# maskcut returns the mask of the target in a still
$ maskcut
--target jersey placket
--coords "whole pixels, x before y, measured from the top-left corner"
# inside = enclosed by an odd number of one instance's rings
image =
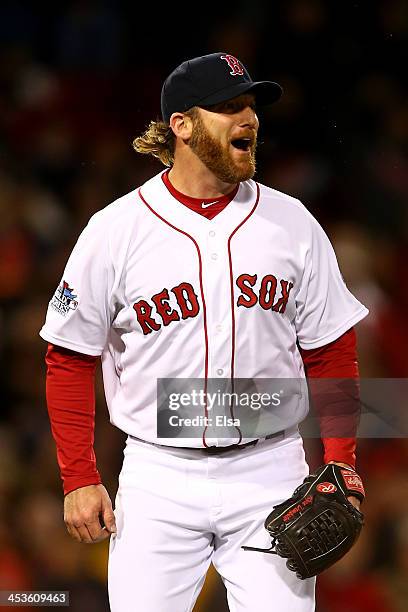
[[[205,294],[208,334],[208,374],[207,393],[216,394],[221,403],[216,402],[214,410],[208,410],[210,427],[206,428],[204,439],[207,445],[226,445],[238,442],[240,435],[236,428],[226,428],[223,419],[216,421],[216,416],[231,418],[229,403],[223,404],[223,391],[231,391],[231,384],[233,352],[233,319],[231,295],[231,278],[228,253],[228,243],[229,235],[221,228],[215,225],[207,228],[200,233],[199,244],[202,255],[204,296]]]

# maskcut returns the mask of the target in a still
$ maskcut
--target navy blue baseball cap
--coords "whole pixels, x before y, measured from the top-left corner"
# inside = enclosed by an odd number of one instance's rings
[[[257,105],[262,106],[272,104],[280,98],[283,92],[282,88],[278,83],[270,81],[253,81],[245,67],[237,58],[230,54],[218,52],[188,60],[179,65],[166,79],[163,85],[161,95],[161,108],[163,120],[168,123],[173,112],[184,112],[195,106],[208,106],[229,100],[244,93],[250,92],[255,95]]]

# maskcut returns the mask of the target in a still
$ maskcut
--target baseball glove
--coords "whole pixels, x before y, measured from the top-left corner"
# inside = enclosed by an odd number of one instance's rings
[[[295,573],[300,580],[317,575],[328,568],[344,556],[357,540],[364,522],[364,515],[349,502],[347,497],[353,495],[362,501],[364,497],[364,489],[361,479],[354,470],[331,464],[320,467],[315,473],[306,477],[301,485],[297,487],[291,498],[275,506],[265,521],[265,527],[272,537],[272,546],[268,549],[262,549],[245,546],[241,547],[246,550],[253,550],[275,554],[287,559],[286,566]]]

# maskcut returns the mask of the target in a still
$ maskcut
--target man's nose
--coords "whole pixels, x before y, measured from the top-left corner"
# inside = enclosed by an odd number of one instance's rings
[[[242,117],[240,119],[240,127],[250,127],[254,129],[258,129],[259,121],[257,116],[253,108],[247,105],[241,112]]]

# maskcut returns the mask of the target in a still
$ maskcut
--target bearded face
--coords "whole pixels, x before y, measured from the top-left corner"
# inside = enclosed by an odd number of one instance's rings
[[[231,128],[226,128],[224,123],[216,136],[216,123],[212,125],[211,131],[198,111],[193,117],[193,131],[188,143],[191,149],[207,168],[219,179],[224,182],[233,184],[250,179],[254,176],[256,169],[255,153],[256,149],[256,131],[248,127],[234,128],[233,123]]]

